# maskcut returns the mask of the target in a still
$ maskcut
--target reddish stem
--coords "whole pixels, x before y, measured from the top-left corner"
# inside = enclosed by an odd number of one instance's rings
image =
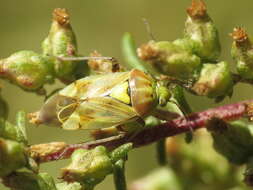
[[[134,147],[139,147],[150,144],[164,138],[187,132],[193,129],[194,130],[204,127],[207,121],[214,117],[217,117],[226,121],[236,120],[248,114],[248,108],[251,107],[247,105],[253,104],[253,100],[250,100],[218,107],[216,108],[209,109],[205,111],[191,114],[185,117],[178,117],[178,118],[152,128],[149,128],[140,132],[134,136],[128,135],[121,138],[115,138],[105,139],[91,142],[76,144],[70,144],[64,149],[60,151],[56,152],[52,152],[49,154],[45,155],[38,160],[41,162],[45,162],[68,158],[70,157],[74,150],[81,148],[84,149],[91,149],[97,146],[102,145],[106,147],[110,150],[115,148],[121,145],[129,142],[133,143]]]

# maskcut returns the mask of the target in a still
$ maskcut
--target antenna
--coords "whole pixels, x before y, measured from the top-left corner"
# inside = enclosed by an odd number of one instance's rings
[[[60,56],[56,58],[60,59],[58,60],[65,61],[81,61],[93,59],[94,60],[109,60],[113,61],[116,59],[112,57],[102,57],[104,56],[100,57],[93,56],[77,57],[66,57]]]
[[[142,18],[143,21],[145,25],[146,29],[146,30],[148,34],[151,39],[151,40],[156,41],[152,31],[149,23],[147,19],[146,18]]]

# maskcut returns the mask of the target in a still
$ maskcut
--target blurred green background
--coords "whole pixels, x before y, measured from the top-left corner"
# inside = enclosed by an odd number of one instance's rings
[[[124,32],[132,32],[138,45],[146,42],[150,39],[145,28],[142,18],[146,18],[149,22],[154,35],[157,40],[173,40],[182,36],[183,29],[186,16],[185,9],[190,3],[190,0],[101,0],[49,0],[37,1],[27,0],[23,1],[17,0],[5,1],[1,0],[0,23],[1,28],[0,33],[0,57],[4,58],[19,50],[32,50],[40,52],[40,43],[47,35],[51,22],[51,13],[53,9],[59,7],[68,9],[71,15],[71,22],[77,37],[79,48],[79,54],[88,55],[92,50],[97,50],[106,56],[112,56],[122,61],[120,42]],[[247,0],[239,1],[237,0],[211,0],[207,1],[208,11],[215,23],[219,31],[223,52],[221,58],[231,62],[232,69],[232,60],[230,56],[231,39],[228,35],[235,26],[242,26],[246,28],[248,32],[253,34],[253,25],[252,21],[253,13],[253,0]],[[43,98],[32,93],[28,93],[6,82],[0,82],[3,87],[3,96],[10,106],[10,113],[9,117],[10,121],[14,121],[14,117],[17,111],[22,109],[28,112],[36,111],[43,102]],[[156,167],[155,153],[153,145],[142,148],[131,152],[127,164],[127,178],[129,182],[148,173],[151,169]],[[69,132],[54,128],[29,126],[28,131],[29,139],[31,144],[54,141],[81,142],[84,131]],[[213,101],[206,98],[196,97],[188,95],[189,102],[195,111],[201,110],[215,106]],[[250,98],[252,91],[248,85],[238,85],[235,89],[234,94],[232,99],[226,99],[223,103],[233,102],[239,100]],[[59,172],[59,168],[67,164],[65,161],[42,164],[41,169],[57,177]],[[98,190],[113,189],[112,177],[108,177],[104,182],[97,187]],[[51,90],[63,84],[58,83],[53,86],[47,86],[47,89]],[[1,185],[0,189],[5,189]]]

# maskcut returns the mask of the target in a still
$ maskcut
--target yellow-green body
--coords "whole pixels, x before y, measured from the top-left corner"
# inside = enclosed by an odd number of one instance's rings
[[[158,98],[156,94],[159,90],[156,89],[156,82],[152,77],[141,71],[134,69],[128,72],[120,72],[101,75],[93,75],[76,81],[66,87],[57,94],[49,99],[38,113],[37,118],[37,123],[53,124],[69,130],[85,129],[92,130],[105,129],[122,126],[121,129],[126,132],[135,131],[133,123],[138,123],[154,109],[158,103]]]

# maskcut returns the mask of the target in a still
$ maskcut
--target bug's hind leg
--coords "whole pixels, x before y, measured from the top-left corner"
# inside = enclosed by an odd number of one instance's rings
[[[145,121],[140,117],[139,117],[134,121],[132,121],[127,123],[123,125],[121,125],[117,127],[119,131],[123,136],[124,132],[125,134],[129,134],[129,138],[128,141],[132,141],[130,140],[133,139],[138,133],[144,129],[145,125]]]
[[[178,113],[165,110],[166,109],[162,109],[156,108],[156,110],[155,108],[151,114],[152,116],[156,117],[156,118],[161,120],[168,121],[176,118],[180,116]]]
[[[96,140],[102,139],[114,136],[118,136],[119,134],[119,132],[117,128],[115,127],[108,127],[110,128],[105,128],[96,130],[92,132],[91,131],[91,136]]]
[[[134,118],[125,123],[120,125],[107,128],[99,129],[92,132],[91,131],[91,136],[96,140],[103,139],[115,136],[115,137],[120,136],[124,136],[128,134],[130,137],[131,138],[132,138],[141,131],[145,127],[145,123],[143,119],[142,118],[138,116],[137,118]]]

